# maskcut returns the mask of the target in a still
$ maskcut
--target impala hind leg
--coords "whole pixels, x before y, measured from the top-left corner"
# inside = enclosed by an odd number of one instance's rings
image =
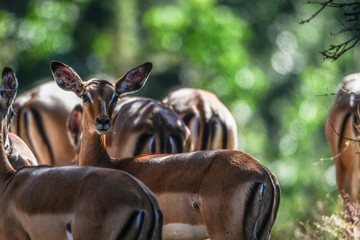
[[[336,166],[336,177],[338,189],[344,206],[345,216],[347,220],[354,223],[358,221],[357,205],[358,197],[358,189],[359,185],[358,180],[358,176],[355,168],[347,168],[339,161]],[[356,164],[357,161],[353,161],[353,164]]]
[[[239,186],[235,189],[231,189],[231,191],[218,193],[217,195],[217,199],[213,198],[209,201],[220,201],[217,203],[212,202],[211,205],[204,201],[204,206],[208,210],[203,215],[211,240],[236,240],[241,239],[248,240],[252,239],[263,240],[269,239],[272,227],[274,223],[279,204],[278,199],[278,190],[273,182],[260,182],[247,183]],[[212,209],[208,209],[208,205],[213,207]]]
[[[237,192],[238,191],[226,192],[218,190],[220,191],[216,193],[211,193],[215,196],[209,196],[200,200],[199,210],[201,213],[207,229],[209,236],[211,240],[225,240],[247,239],[244,234],[243,226],[243,218],[244,206],[237,204],[245,201],[245,195],[243,191]]]
[[[70,240],[69,236],[73,236],[73,240],[121,240],[125,239],[142,240],[161,240],[161,225],[158,226],[154,225],[156,219],[160,218],[157,223],[162,223],[162,217],[161,212],[158,213],[141,210],[133,210],[126,208],[107,210],[104,207],[103,212],[104,215],[90,216],[91,219],[93,217],[97,218],[97,222],[89,220],[89,216],[84,216],[79,219],[74,221],[72,225],[73,230],[67,231],[68,240]],[[67,227],[67,230],[72,228]]]

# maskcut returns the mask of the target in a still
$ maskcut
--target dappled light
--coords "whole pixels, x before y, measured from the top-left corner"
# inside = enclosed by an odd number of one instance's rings
[[[236,113],[234,114],[233,114],[238,126],[245,126],[251,118],[253,113],[252,112],[247,102],[243,100],[237,100],[236,102],[232,104],[232,112]]]
[[[5,11],[0,11],[0,38],[4,38],[9,36],[15,32],[16,28],[16,20],[14,16],[12,14]]]
[[[255,81],[255,77],[253,72],[250,70],[252,69],[244,68],[237,71],[235,78],[236,83],[241,87],[243,88],[250,89],[254,86]]]
[[[325,171],[325,179],[327,184],[332,187],[336,187],[336,180],[335,169],[335,165],[331,166]]]
[[[299,112],[299,116],[303,119],[308,122],[316,118],[317,111],[316,106],[314,106],[311,102],[307,101],[304,101],[300,106]]]
[[[273,67],[275,71],[282,75],[285,75],[291,73],[294,67],[294,61],[291,55],[292,54],[286,53],[288,52],[277,51],[272,57],[271,62]]]
[[[289,161],[289,163],[285,163],[280,161],[276,161],[271,165],[277,173],[277,177],[279,178],[279,181],[283,182],[285,187],[288,187],[293,185],[296,184],[296,183],[298,176],[296,172],[297,169],[299,164],[293,161]]]
[[[294,154],[297,149],[298,145],[297,138],[291,134],[287,134],[287,135],[281,137],[280,141],[279,146],[281,153],[285,156],[290,156]]]
[[[304,66],[304,60],[302,55],[298,51],[297,46],[298,48],[297,38],[292,32],[286,31],[281,31],[277,36],[275,41],[277,46],[279,50],[274,53],[271,59],[272,66],[275,71],[282,75],[290,74],[293,73],[298,74],[303,70]]]
[[[276,43],[278,47],[280,50],[285,52],[292,53],[296,52],[297,48],[297,39],[295,35],[291,32],[287,31],[282,31],[276,38]]]
[[[330,11],[325,12],[309,23],[299,25],[300,21],[313,13],[315,7],[295,0],[266,1],[262,0],[246,1],[217,0],[131,1],[54,0],[50,1],[33,0],[27,1],[21,0],[15,7],[11,0],[5,0],[0,5],[0,65],[13,67],[19,79],[19,94],[44,81],[53,79],[48,66],[53,59],[72,65],[86,79],[90,77],[106,78],[115,81],[125,74],[127,69],[145,62],[153,62],[153,70],[145,86],[135,94],[161,100],[172,90],[182,87],[200,88],[214,93],[228,108],[234,116],[238,130],[238,149],[256,157],[271,169],[278,177],[282,191],[281,204],[271,239],[310,239],[312,223],[324,224],[323,229],[343,222],[339,211],[334,162],[324,132],[325,121],[330,110],[338,84],[345,75],[360,71],[359,48],[353,49],[334,62],[324,61],[319,51],[333,41],[328,29],[335,33],[340,25],[337,15]]]

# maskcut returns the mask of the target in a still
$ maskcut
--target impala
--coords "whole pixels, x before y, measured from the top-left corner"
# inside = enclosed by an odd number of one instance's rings
[[[179,116],[168,106],[161,102],[153,99],[142,97],[124,97],[118,101],[113,114],[112,121],[112,126],[110,131],[106,135],[105,143],[107,151],[111,156],[118,158],[132,157],[143,154],[178,153],[190,151],[190,131]],[[82,106],[76,105],[71,114],[68,122],[70,139],[74,146],[75,151],[79,154],[79,142],[82,132]]]
[[[5,152],[4,140],[3,135],[7,127],[7,121],[11,106],[17,90],[17,79],[10,68],[5,68],[1,84],[0,95],[0,195],[0,240],[17,240],[28,239],[47,240],[82,239],[97,240],[102,239],[106,240],[125,239],[161,239],[162,217],[155,197],[148,188],[135,178],[121,171],[91,167],[81,167],[77,166],[65,167],[54,167],[44,166],[26,167],[16,170],[11,166]]]
[[[38,165],[37,161],[31,150],[28,147],[23,140],[16,135],[10,132],[6,133],[8,130],[5,126],[3,130],[5,131],[2,135],[3,138],[2,141],[5,142],[5,151],[10,163],[15,170],[25,166],[34,166]]]
[[[207,150],[214,149],[237,149],[237,130],[236,123],[233,116],[224,104],[213,94],[204,90],[187,88],[183,88],[172,92],[170,92],[163,102],[173,107],[173,108],[183,120],[190,129],[191,135],[191,151]]]
[[[360,73],[358,73],[349,75],[344,78],[337,91],[336,98],[326,122],[326,133],[327,139],[332,149],[336,171],[336,177],[338,190],[344,202],[346,215],[351,220],[355,220],[357,213],[352,209],[357,205],[360,176],[360,157],[359,153],[360,149],[359,140],[360,134],[359,130],[360,106],[359,102],[360,90]]]
[[[139,97],[127,97],[119,100],[114,111],[112,119],[112,128],[106,135],[106,148],[111,157],[122,158],[136,156],[142,154],[171,153],[179,153],[189,151],[190,145],[190,131],[178,115],[169,107],[158,101],[149,98]]]
[[[37,157],[39,163],[50,165],[69,165],[76,161],[78,155],[80,139],[82,133],[81,124],[82,110],[81,101],[71,93],[62,91],[54,82],[47,82],[23,94],[15,100],[15,115],[11,130],[25,140]],[[176,153],[189,151],[190,145],[190,132],[179,116],[168,106],[158,101],[146,98],[137,97],[120,100],[114,112],[112,122],[113,126],[112,131],[107,134],[106,145],[107,149],[110,154],[121,158],[135,156],[140,154],[171,153]],[[126,142],[122,141],[125,133],[128,137]],[[142,109],[136,112],[137,107]]]
[[[37,165],[37,161],[35,157],[31,151],[21,138],[16,135],[10,132],[9,131],[10,124],[14,113],[12,106],[9,105],[9,114],[7,114],[4,120],[6,124],[3,129],[2,136],[2,141],[5,145],[6,154],[12,166],[16,170],[24,166],[33,166]],[[4,68],[2,74],[2,81],[7,81],[7,78],[15,77],[12,75],[14,74],[10,68]]]
[[[70,67],[60,62],[54,61],[50,65],[55,80],[62,89],[72,91],[83,100],[83,134],[81,142],[79,161],[80,165],[100,166],[126,171],[142,181],[156,194],[164,217],[163,239],[202,239],[209,237],[214,240],[221,239],[268,239],[275,220],[280,198],[280,189],[276,179],[272,172],[258,160],[244,153],[231,150],[206,151],[165,155],[144,155],[119,160],[109,156],[104,145],[105,137],[111,127],[111,117],[119,96],[139,90],[145,83],[150,73],[152,67],[152,63],[146,63],[131,70],[114,84],[104,79],[93,79],[83,82],[77,73]]]
[[[75,156],[75,152],[67,134],[67,121],[70,112],[76,104],[81,104],[81,101],[72,94],[63,91],[53,82],[46,82],[16,98],[14,105],[15,117],[11,124],[11,131],[18,135],[29,147],[36,157],[39,164],[54,165],[71,165]]]

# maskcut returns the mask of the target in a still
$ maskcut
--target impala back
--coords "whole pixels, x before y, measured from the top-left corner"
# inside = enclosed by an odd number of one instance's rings
[[[75,154],[73,147],[70,142],[67,132],[67,120],[70,112],[76,104],[82,103],[74,94],[63,91],[57,86],[55,82],[47,82],[24,93],[17,97],[14,104],[15,115],[11,125],[11,131],[23,139],[32,151],[40,164],[57,165],[71,165]]]
[[[224,104],[213,94],[204,90],[187,88],[183,88],[172,92],[163,100],[163,102],[173,107],[173,108],[183,120],[190,130],[191,134],[191,151],[207,150],[214,149],[237,149],[237,130],[236,123],[233,116]]]
[[[106,148],[109,154],[113,157],[121,159],[122,158],[136,156],[142,154],[177,153],[185,152],[189,151],[190,145],[190,131],[181,119],[171,108],[160,102],[149,98],[139,97],[127,97],[119,99],[112,118],[112,127],[110,131],[106,136]]]

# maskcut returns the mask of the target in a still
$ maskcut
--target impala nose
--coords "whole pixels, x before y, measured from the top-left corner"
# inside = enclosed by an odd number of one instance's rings
[[[110,118],[106,116],[107,117],[97,117],[96,120],[97,126],[97,130],[101,131],[105,131],[109,130],[111,126],[111,122]]]
[[[97,116],[96,121],[98,124],[103,124],[103,125],[111,123],[110,122],[110,118],[108,117],[104,117],[102,118],[98,117]]]

